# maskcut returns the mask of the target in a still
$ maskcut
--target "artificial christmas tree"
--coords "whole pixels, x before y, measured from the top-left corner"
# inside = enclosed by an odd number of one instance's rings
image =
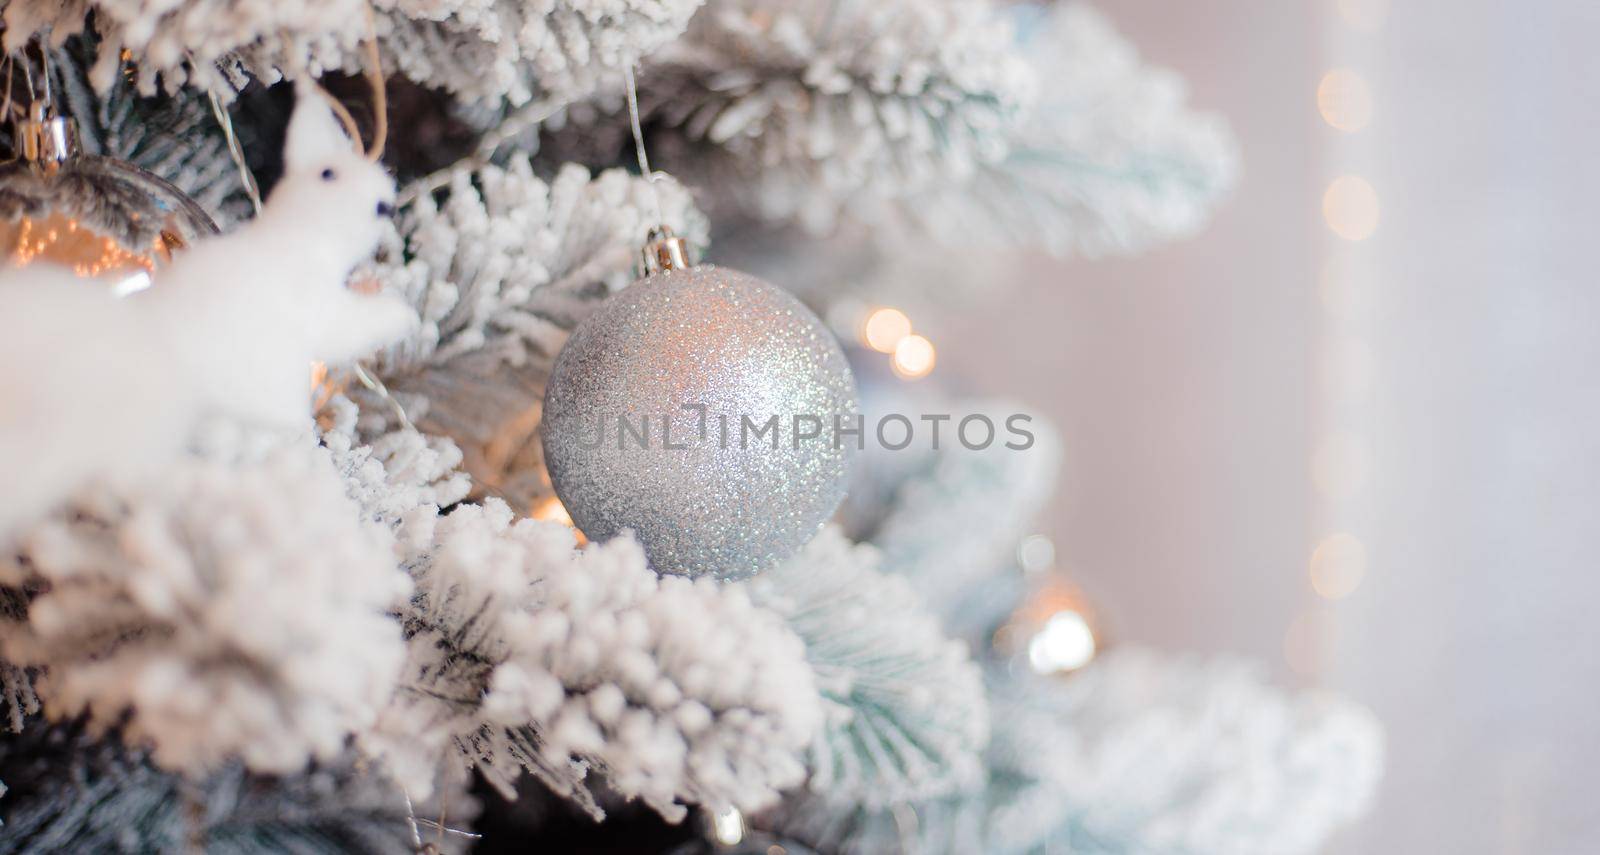
[[[733,293],[723,314],[803,342],[778,354],[744,323],[702,329],[705,306],[609,320],[604,351],[558,366],[570,334],[634,280],[633,264],[652,229],[668,229],[720,259],[787,287],[849,339],[862,306],[916,289],[929,304],[1006,297],[983,289],[983,266],[1009,251],[1127,253],[1195,233],[1232,183],[1236,158],[1222,122],[1188,108],[1176,77],[1144,66],[1101,17],[1083,6],[897,0],[887,3],[656,0],[181,2],[11,0],[3,6],[10,120],[42,101],[76,121],[87,153],[119,157],[170,182],[221,224],[120,300],[37,263],[0,272],[0,459],[29,480],[0,499],[0,670],[10,730],[0,741],[0,852],[115,851],[714,851],[923,852],[1307,852],[1363,806],[1380,767],[1381,735],[1364,711],[1335,697],[1278,693],[1241,667],[1120,647],[1097,657],[1098,636],[1059,630],[1075,601],[1054,599],[1011,558],[1053,483],[1061,442],[1023,407],[903,382],[932,370],[933,350],[906,325],[873,346],[896,352],[892,377],[875,354],[854,351],[860,413],[794,412],[784,378],[825,376],[828,408],[854,409],[848,374],[824,325],[797,304]],[[750,379],[732,416],[784,418],[785,479],[811,478],[826,502],[756,490],[726,454],[644,469],[684,480],[640,489],[613,453],[580,455],[540,434],[552,371],[561,371],[561,414],[650,416],[689,385],[710,348],[737,353],[716,382]],[[676,537],[705,541],[689,576],[663,556],[659,526],[585,542],[551,488],[563,479],[600,483]],[[860,443],[843,507],[818,531],[840,479],[837,441]],[[636,339],[653,343],[613,376],[585,375]],[[784,533],[784,549],[745,550],[750,519]],[[648,377],[650,401],[615,383]],[[675,177],[649,173],[645,149]],[[1026,602],[1042,620],[1012,620]]]

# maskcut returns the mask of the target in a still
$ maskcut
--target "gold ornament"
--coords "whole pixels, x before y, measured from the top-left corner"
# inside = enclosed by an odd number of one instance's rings
[[[47,102],[32,105],[28,118],[15,121],[13,130],[16,158],[0,165],[0,253],[6,266],[19,268],[38,263],[54,264],[84,278],[104,279],[118,296],[147,288],[161,267],[192,241],[219,231],[206,212],[169,182],[125,161],[82,153],[72,118],[54,115]]]

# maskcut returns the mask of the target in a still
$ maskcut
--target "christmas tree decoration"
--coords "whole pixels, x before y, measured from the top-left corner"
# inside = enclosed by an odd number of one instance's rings
[[[285,142],[286,174],[279,180],[262,215],[234,232],[201,241],[174,259],[161,273],[161,285],[119,301],[83,287],[75,275],[52,264],[0,269],[0,317],[13,325],[0,339],[0,408],[13,416],[0,423],[0,466],[18,485],[0,504],[0,540],[18,520],[43,516],[92,479],[124,483],[159,471],[185,448],[198,423],[217,415],[267,427],[305,433],[311,426],[310,365],[315,361],[342,365],[413,329],[417,318],[409,305],[386,295],[362,295],[345,286],[352,269],[372,253],[393,210],[393,185],[381,167],[356,152],[319,95],[303,91]],[[106,408],[137,413],[138,418],[105,419]]]
[[[71,117],[83,154],[102,156],[133,164],[171,183],[207,213],[223,232],[257,213],[250,192],[230,149],[230,134],[221,120],[229,115],[228,111],[218,112],[208,92],[186,89],[169,98],[142,97],[137,88],[135,67],[125,60],[109,88],[95,89],[93,78],[98,42],[92,36],[69,37],[60,47],[49,51],[52,90],[58,113]]]
[[[482,490],[519,507],[540,509],[553,501],[538,433],[540,401],[552,363],[573,327],[632,280],[639,235],[663,219],[690,241],[705,241],[709,227],[682,187],[669,182],[651,182],[616,168],[595,172],[570,162],[549,176],[536,175],[528,157],[516,157],[504,166],[453,169],[439,190],[419,191],[415,183],[404,188],[395,231],[383,243],[374,272],[386,290],[409,300],[422,318],[417,331],[376,355],[371,369],[405,405],[408,415],[427,432],[453,439],[464,455],[463,466]],[[382,412],[374,409],[365,419],[370,428]]]
[[[797,552],[841,502],[856,438],[840,434],[840,428],[855,428],[856,393],[853,375],[836,340],[818,318],[785,291],[747,274],[708,265],[689,265],[684,241],[658,232],[645,250],[647,276],[614,297],[580,324],[556,360],[545,395],[543,441],[552,484],[579,529],[592,540],[605,540],[627,530],[637,536],[657,572],[729,580],[750,577]]]
[[[47,100],[32,105],[28,117],[13,121],[15,159],[0,165],[0,251],[8,266],[19,268],[38,263],[54,264],[84,278],[104,278],[115,295],[125,295],[148,287],[157,271],[171,262],[173,254],[218,231],[205,211],[169,182],[128,162],[82,153],[75,124],[72,118],[55,115]]]
[[[1229,133],[1081,3],[1039,7],[988,0],[384,0],[7,0],[0,3],[14,145],[0,176],[0,730],[0,853],[72,851],[269,853],[607,851],[793,855],[1121,852],[1197,855],[1310,851],[1362,807],[1380,762],[1381,735],[1354,704],[1272,689],[1234,667],[1103,648],[1101,625],[1075,590],[1049,584],[1039,539],[1063,440],[1028,404],[947,392],[970,365],[961,334],[938,315],[956,294],[1000,302],[1019,248],[1090,254],[1139,250],[1196,231],[1234,176]],[[809,305],[854,339],[846,304],[881,309],[859,332],[874,352],[852,367]],[[889,413],[915,424],[915,443],[891,450],[873,429]],[[1007,434],[978,447],[959,429],[972,418]],[[647,140],[684,182],[649,167]],[[630,133],[639,169],[617,167]],[[716,237],[718,267],[693,257]],[[310,366],[324,378],[312,413]]]

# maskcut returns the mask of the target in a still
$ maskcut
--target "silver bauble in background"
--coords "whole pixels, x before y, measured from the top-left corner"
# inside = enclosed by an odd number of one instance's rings
[[[204,210],[170,183],[127,162],[80,152],[72,119],[51,115],[38,104],[30,117],[13,123],[15,159],[0,164],[0,253],[6,266],[19,267],[40,263],[55,264],[83,278],[104,280],[117,295],[127,294],[149,286],[153,276],[180,249],[219,230]]]
[[[851,435],[835,448],[834,415],[853,428],[857,402],[853,377],[840,347],[825,326],[789,293],[748,274],[712,266],[669,267],[628,286],[579,325],[556,360],[546,392],[542,427],[545,456],[554,489],[578,528],[591,540],[605,540],[627,529],[635,533],[657,572],[729,580],[749,577],[790,556],[814,536],[842,499],[856,439]],[[755,440],[743,423],[746,415],[757,428],[778,415],[777,448],[768,433]],[[803,417],[799,433],[811,433],[813,416],[821,424],[820,436],[796,440],[795,415]]]

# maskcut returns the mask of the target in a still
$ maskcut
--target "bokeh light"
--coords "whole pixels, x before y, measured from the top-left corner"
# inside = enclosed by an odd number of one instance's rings
[[[1347,132],[1359,131],[1371,122],[1373,105],[1370,89],[1365,79],[1360,74],[1348,69],[1332,69],[1325,74],[1318,85],[1316,96],[1319,112],[1326,123],[1335,129]]]
[[[568,526],[573,526],[574,522],[562,503],[556,497],[550,497],[538,505],[530,515],[537,520],[556,522]]]
[[[1015,656],[1025,660],[1030,669],[1041,674],[1061,674],[1077,670],[1089,664],[1104,646],[1103,626],[1081,589],[1060,576],[1046,579],[996,631],[992,640],[993,648],[1008,657]]]
[[[727,807],[710,815],[710,825],[711,837],[718,846],[733,846],[742,842],[745,836],[745,821],[740,811],[736,808]]]
[[[936,352],[932,343],[926,338],[920,335],[912,334],[902,338],[894,348],[892,361],[894,372],[902,378],[911,379],[923,377],[932,371],[936,362]]]
[[[1084,616],[1076,611],[1063,611],[1052,615],[1028,643],[1027,654],[1030,667],[1037,673],[1048,674],[1072,671],[1087,665],[1096,655],[1097,644],[1093,630]]]
[[[1371,236],[1377,227],[1379,218],[1379,203],[1376,191],[1366,179],[1357,175],[1346,175],[1335,179],[1329,186],[1323,197],[1323,213],[1328,226],[1339,237],[1354,241],[1363,240]]]
[[[1048,536],[1041,534],[1033,534],[1022,539],[1018,546],[1017,553],[1018,561],[1025,573],[1037,573],[1051,569],[1055,564],[1056,551],[1054,543]]]
[[[911,321],[905,313],[895,308],[884,307],[876,309],[869,314],[862,326],[862,340],[869,347],[882,353],[893,353],[904,339],[911,335],[912,328]]]

